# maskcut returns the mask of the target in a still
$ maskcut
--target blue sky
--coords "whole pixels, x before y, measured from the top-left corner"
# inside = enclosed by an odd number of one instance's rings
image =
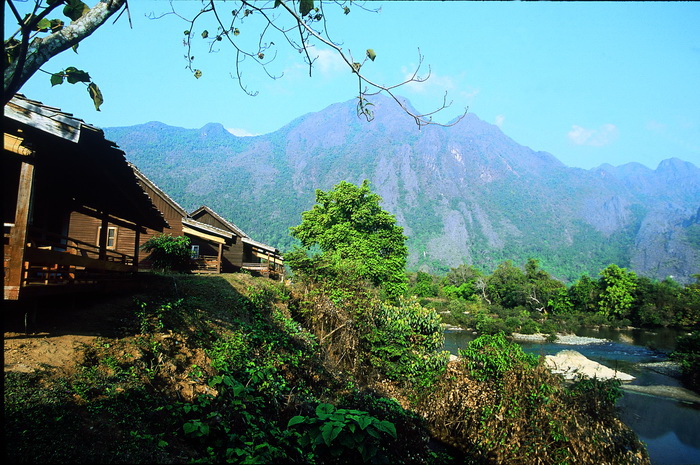
[[[637,161],[654,169],[662,159],[676,157],[700,164],[700,2],[530,2],[394,1],[366,3],[367,7],[382,9],[377,13],[363,11],[353,3],[347,17],[337,7],[326,11],[333,37],[356,57],[363,57],[367,48],[375,49],[378,58],[362,68],[370,78],[385,85],[400,82],[418,65],[418,49],[424,57],[424,74],[430,65],[431,78],[421,85],[411,85],[397,91],[422,112],[438,107],[446,90],[453,105],[436,119],[445,123],[467,108],[485,121],[495,124],[520,144],[551,153],[568,166],[591,168],[607,162],[616,165]],[[277,40],[279,54],[270,66],[271,73],[284,75],[278,80],[269,79],[257,66],[244,66],[244,77],[250,90],[258,91],[256,98],[245,95],[231,76],[233,56],[225,46],[215,53],[195,50],[195,65],[204,72],[198,80],[186,69],[182,40],[187,24],[171,15],[153,21],[146,15],[170,10],[169,1],[130,1],[133,30],[124,16],[114,26],[111,21],[79,45],[78,55],[69,50],[43,67],[51,73],[72,65],[89,72],[106,97],[101,111],[96,113],[83,85],[51,87],[48,74],[38,73],[20,91],[27,96],[72,113],[98,127],[133,125],[155,120],[184,128],[196,128],[217,121],[236,134],[261,134],[274,131],[300,116],[352,98],[357,95],[357,80],[323,48],[316,49],[318,60],[310,79],[298,53]],[[185,14],[198,8],[198,1],[179,0],[172,5]],[[241,26],[241,35],[255,36],[253,21]],[[5,32],[17,29],[6,23]]]

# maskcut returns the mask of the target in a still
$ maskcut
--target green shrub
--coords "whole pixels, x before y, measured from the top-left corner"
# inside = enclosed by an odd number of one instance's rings
[[[513,332],[508,330],[505,321],[500,318],[494,318],[484,314],[480,314],[477,318],[475,328],[480,334],[491,335],[501,333],[510,334]]]
[[[338,463],[350,463],[367,462],[376,457],[381,442],[386,434],[394,439],[397,437],[395,425],[388,421],[375,418],[364,411],[343,409],[337,409],[332,404],[322,403],[317,406],[313,417],[303,416],[295,416],[289,420],[288,427],[304,426],[303,433],[298,439],[299,445],[303,448],[310,446],[322,461],[332,461]]]
[[[479,381],[486,381],[490,380],[497,381],[501,379],[505,373],[517,366],[526,366],[533,367],[538,364],[538,358],[530,354],[526,354],[518,344],[508,341],[503,333],[492,335],[483,335],[470,342],[465,349],[459,351],[459,355],[467,359],[467,365],[472,376]]]
[[[184,272],[191,270],[193,265],[191,257],[190,240],[187,236],[181,236],[175,237],[169,234],[162,234],[151,237],[140,248],[151,255],[149,257],[152,261],[152,266],[155,270],[166,271]]]
[[[534,321],[528,318],[523,323],[519,331],[523,334],[534,334],[540,332],[540,326]]]
[[[604,380],[583,378],[571,385],[568,391],[569,396],[572,401],[589,415],[594,418],[606,418],[613,417],[615,413],[615,402],[623,395],[620,388],[621,382],[617,379],[612,379]]]
[[[677,343],[676,350],[672,353],[672,358],[676,360],[680,363],[684,379],[692,389],[700,391],[700,331],[695,331],[691,333],[677,338]]]
[[[391,379],[408,383],[429,384],[431,379],[441,372],[448,360],[449,354],[445,351],[437,352],[444,345],[444,336],[439,315],[434,311],[421,306],[418,302],[399,299],[397,306],[386,303],[381,304],[374,318],[374,328],[366,337],[371,362]]]

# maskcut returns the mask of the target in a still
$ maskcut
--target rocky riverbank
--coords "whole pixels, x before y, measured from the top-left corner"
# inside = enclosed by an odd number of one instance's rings
[[[597,362],[591,360],[576,351],[570,350],[564,350],[554,355],[547,355],[545,358],[545,364],[553,373],[560,374],[567,380],[572,380],[579,377],[592,378],[596,378],[600,380],[615,379],[625,382],[633,381],[635,377],[631,375],[609,368]]]
[[[555,339],[553,341],[551,335],[539,333],[533,334],[512,333],[512,338],[517,341],[528,342],[550,342],[567,345],[582,345],[606,343],[607,342],[611,342],[607,339],[588,337],[584,337],[573,335],[557,334]]]

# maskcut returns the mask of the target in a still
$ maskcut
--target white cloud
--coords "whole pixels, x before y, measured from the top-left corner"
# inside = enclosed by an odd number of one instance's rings
[[[665,132],[667,128],[667,125],[654,120],[650,120],[652,121],[648,121],[646,125],[646,129],[655,132]]]
[[[332,77],[343,72],[349,72],[348,66],[336,51],[328,49],[319,49],[313,46],[308,46],[308,56],[313,61],[313,65],[311,69],[312,76],[319,76]],[[304,60],[307,58],[299,56],[299,59],[284,70],[285,77],[309,77],[309,66]]]
[[[453,91],[456,87],[453,77],[443,75],[439,75],[434,72],[414,76],[415,69],[410,69],[406,67],[402,67],[402,72],[404,75],[404,80],[409,81],[406,85],[406,88],[416,93],[425,93],[432,92],[439,90],[443,92],[448,91],[448,92]],[[424,82],[418,82],[422,80]]]
[[[500,114],[495,117],[495,125],[500,128],[502,128],[502,126],[505,120],[505,116]]]
[[[311,49],[309,54],[312,60],[315,59],[314,64],[314,68],[322,74],[325,75],[332,75],[336,73],[349,71],[348,65],[347,65],[336,51],[326,49],[320,50]]]
[[[617,127],[613,124],[608,123],[603,125],[597,129],[589,129],[576,125],[572,125],[572,128],[567,135],[570,141],[577,145],[584,145],[598,147],[604,146],[609,144],[616,139],[618,132]]]

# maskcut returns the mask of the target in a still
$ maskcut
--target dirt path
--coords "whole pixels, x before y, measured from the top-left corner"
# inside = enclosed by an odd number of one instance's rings
[[[75,364],[81,360],[83,345],[92,343],[99,337],[118,337],[129,318],[133,306],[131,298],[126,297],[73,304],[58,301],[42,303],[38,308],[35,322],[25,334],[24,321],[25,308],[16,307],[3,308],[4,371],[30,372],[42,369],[58,369],[62,371],[70,371]]]

